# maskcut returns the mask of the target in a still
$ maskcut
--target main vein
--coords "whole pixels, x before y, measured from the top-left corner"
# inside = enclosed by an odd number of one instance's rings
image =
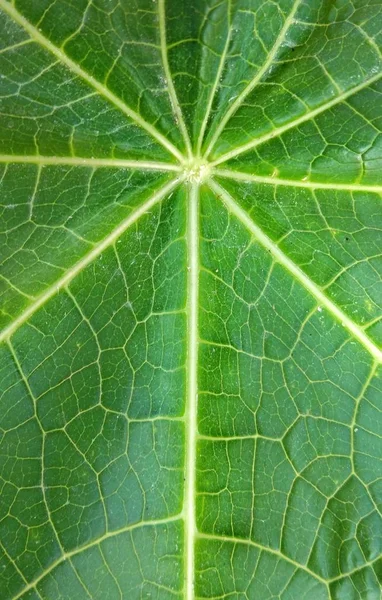
[[[239,95],[227,111],[216,129],[212,137],[205,153],[205,158],[207,158],[211,152],[218,138],[229,120],[238,109],[248,95],[256,86],[270,67],[286,37],[288,31],[294,19],[296,12],[302,1],[303,0],[295,0],[291,10],[283,25],[275,42],[263,65],[252,80]]]
[[[25,29],[34,40],[47,50],[57,57],[60,62],[64,64],[73,72],[84,80],[91,86],[101,95],[114,105],[137,124],[144,129],[164,147],[179,160],[183,161],[182,155],[176,147],[152,125],[144,120],[140,115],[130,108],[104,85],[97,80],[66,55],[62,49],[56,46],[47,38],[22,15],[17,10],[15,7],[5,0],[0,0],[0,7],[15,21]]]
[[[349,332],[350,334],[358,340],[377,361],[382,362],[382,352],[368,337],[361,328],[356,325],[338,306],[334,304],[312,280],[286,255],[279,248],[252,220],[223,187],[214,181],[210,181],[209,185],[214,192],[222,199],[228,210],[238,218],[264,247],[270,251],[275,260],[285,267],[316,299],[318,303],[334,316]]]
[[[171,102],[176,119],[183,136],[189,159],[192,155],[192,151],[190,139],[179,102],[177,97],[168,60],[166,36],[165,2],[165,0],[159,0],[158,6],[159,16],[160,41],[163,66],[167,82],[167,86]]]
[[[227,169],[216,169],[211,172],[216,176],[239,181],[273,185],[274,186],[282,186],[295,187],[315,190],[320,189],[355,192],[357,191],[364,192],[373,192],[381,194],[382,192],[382,186],[361,184],[345,183],[333,183],[317,182],[305,180],[294,180],[284,179],[277,177],[253,175],[253,174]]]
[[[272,139],[280,136],[285,132],[302,124],[309,120],[313,120],[318,115],[331,108],[372,84],[379,80],[382,76],[381,71],[375,75],[355,86],[345,91],[334,98],[326,102],[312,110],[278,128],[274,129],[268,133],[232,150],[222,155],[210,164],[215,166],[249,150]]]
[[[148,211],[174,189],[182,179],[176,178],[162,187],[150,198],[124,220],[109,234],[78,262],[74,265],[59,279],[42,294],[18,317],[6,328],[0,334],[0,342],[11,337],[13,333],[53,296],[72,281],[72,279],[84,269],[108,247],[122,235],[124,231],[140,218],[144,213]]]
[[[40,165],[50,165],[57,166],[61,165],[76,166],[82,166],[94,168],[99,167],[122,168],[142,170],[152,170],[180,172],[182,168],[180,165],[155,161],[150,161],[130,160],[113,158],[109,159],[89,158],[57,156],[23,155],[0,155],[0,163],[4,163],[8,164],[15,163],[24,163]]]
[[[188,290],[188,379],[186,428],[187,434],[186,449],[187,447],[186,464],[185,509],[186,554],[187,560],[185,594],[186,600],[194,600],[194,546],[196,530],[195,513],[195,491],[197,419],[197,371],[198,349],[198,291],[199,269],[198,243],[199,233],[198,218],[199,206],[199,187],[196,183],[190,187],[188,215],[188,267],[189,271]]]
[[[223,52],[220,59],[219,64],[216,75],[215,80],[210,92],[205,113],[201,127],[198,139],[197,148],[197,156],[200,157],[201,155],[201,150],[205,133],[206,128],[209,120],[212,107],[216,92],[219,85],[225,63],[228,50],[231,38],[232,28],[230,20],[231,6],[231,0],[227,0],[228,29],[227,36]]]

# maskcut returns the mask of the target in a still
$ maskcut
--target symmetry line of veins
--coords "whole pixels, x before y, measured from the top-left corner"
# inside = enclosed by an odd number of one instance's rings
[[[34,164],[38,166],[72,166],[94,168],[119,168],[143,171],[175,172],[181,174],[185,167],[180,164],[174,164],[158,161],[147,161],[112,158],[85,158],[69,156],[11,155],[0,155],[0,164]],[[279,178],[279,177],[255,175],[250,173],[210,166],[210,175],[251,183],[268,184],[274,186],[283,186],[310,189],[322,189],[353,192],[367,192],[382,193],[382,186],[357,183],[331,183]]]
[[[34,589],[43,579],[62,563],[76,556],[101,544],[108,539],[127,533],[131,533],[138,529],[149,527],[158,527],[179,521],[183,518],[182,512],[178,514],[162,519],[134,523],[113,531],[108,532],[100,537],[71,551],[66,552],[57,559],[13,597],[13,600],[18,600],[29,591]],[[250,539],[236,537],[232,536],[216,535],[212,533],[206,533],[197,531],[194,536],[199,539],[230,543],[235,545],[240,544],[253,546],[264,552],[271,554],[305,572],[318,581],[327,587],[330,582],[338,580],[360,570],[366,566],[374,564],[376,560],[368,562],[348,573],[344,573],[339,576],[326,580],[306,566],[297,562],[281,552],[272,548],[265,546]]]

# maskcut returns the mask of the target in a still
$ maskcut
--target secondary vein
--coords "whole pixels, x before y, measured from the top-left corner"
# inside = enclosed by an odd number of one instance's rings
[[[264,63],[250,83],[249,83],[232,104],[223,117],[213,136],[212,137],[205,154],[205,158],[207,158],[211,152],[218,138],[222,132],[225,126],[234,113],[236,112],[250,92],[253,90],[271,65],[285,39],[290,27],[293,22],[296,13],[300,5],[302,0],[295,0],[291,10],[282,27],[270,53]]]
[[[16,330],[23,324],[40,308],[51,298],[71,282],[73,278],[77,275],[115,241],[134,223],[146,212],[148,211],[174,189],[180,182],[182,178],[176,178],[162,187],[149,199],[125,219],[108,235],[101,241],[87,254],[78,262],[74,265],[59,279],[42,294],[18,317],[7,327],[0,333],[0,342],[11,337]]]
[[[225,64],[232,33],[232,25],[230,22],[231,0],[227,0],[228,26],[228,31],[226,40],[222,55],[220,59],[219,64],[214,83],[212,87],[210,92],[209,97],[205,111],[205,115],[202,123],[199,135],[197,146],[197,155],[201,157],[201,150],[206,129],[209,120],[212,107],[216,92],[219,86],[222,74]]]
[[[318,285],[313,282],[291,259],[281,251],[279,247],[264,233],[260,227],[256,225],[248,215],[236,202],[224,188],[212,179],[209,184],[214,193],[220,197],[228,210],[238,218],[253,235],[272,255],[277,262],[282,265],[315,297],[317,301],[333,315],[349,332],[354,337],[355,337],[378,362],[382,362],[382,352],[370,339],[359,326],[352,321],[346,314],[325,295]]]
[[[64,562],[79,554],[100,544],[107,539],[112,538],[127,532],[131,532],[142,527],[152,527],[164,525],[168,523],[179,521],[180,519],[179,514],[168,518],[149,521],[143,521],[131,524],[116,530],[107,532],[103,536],[73,550],[67,552],[55,561],[38,576],[24,587],[21,591],[14,596],[12,600],[17,600],[29,591],[35,588],[35,586],[57,567]]]
[[[173,81],[168,59],[166,37],[165,5],[165,0],[159,0],[158,6],[159,14],[159,18],[160,40],[162,60],[165,74],[167,81],[167,86],[171,102],[175,116],[184,139],[189,159],[192,155],[192,151],[190,139],[177,96]]]
[[[79,65],[69,58],[63,50],[56,46],[25,18],[15,7],[5,0],[0,0],[0,7],[16,22],[24,28],[35,41],[58,58],[61,63],[65,64],[68,68],[94,88],[97,92],[113,104],[137,124],[144,129],[164,147],[180,161],[183,162],[183,156],[175,146],[152,125],[143,119],[140,115],[130,108],[119,98],[106,87],[83,69]]]
[[[284,125],[273,130],[261,137],[255,138],[251,141],[232,150],[222,155],[210,164],[215,166],[249,150],[272,139],[280,136],[285,132],[300,125],[309,120],[313,120],[318,115],[331,108],[374,83],[382,77],[382,73],[380,72],[365,81],[364,81],[358,85],[347,90],[341,94],[310,111],[304,114],[300,117],[294,120],[289,122]]]
[[[278,177],[251,175],[253,174],[227,169],[221,169],[215,168],[212,173],[216,176],[250,183],[251,182],[265,184],[269,184],[275,186],[283,186],[304,188],[313,190],[322,189],[355,192],[354,191],[382,193],[382,186],[361,184],[343,183],[333,183],[317,182],[305,180],[295,180],[283,179]]]

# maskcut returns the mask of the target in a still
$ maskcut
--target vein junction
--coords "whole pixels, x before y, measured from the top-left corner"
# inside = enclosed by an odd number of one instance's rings
[[[354,183],[315,183],[307,174],[296,181],[282,178],[275,166],[274,176],[252,174],[215,167],[220,163],[278,138],[289,161],[290,148],[282,135],[313,121],[309,136],[318,135],[324,148],[327,141],[313,120],[342,101],[353,119],[358,112],[346,104],[354,93],[379,82],[379,74],[343,93],[336,83],[337,96],[317,108],[213,159],[213,149],[238,108],[257,89],[286,41],[301,2],[295,0],[268,58],[223,118],[203,157],[203,137],[199,138],[195,157],[170,69],[165,28],[165,1],[160,0],[160,48],[171,104],[184,139],[185,155],[152,125],[54,45],[10,3],[0,0],[0,4],[41,46],[144,131],[175,158],[166,160],[131,160],[120,158],[83,158],[75,156],[1,155],[5,176],[16,164],[36,168],[38,174],[30,191],[29,213],[31,223],[38,228],[39,192],[59,188],[60,181],[46,183],[44,177],[57,170],[68,180],[72,169],[87,173],[82,186],[84,214],[90,214],[95,203],[94,181],[99,177],[112,178],[114,169],[127,178],[140,171],[161,176],[144,202],[125,203],[129,190],[114,180],[109,184],[118,200],[107,218],[117,223],[106,236],[93,238],[67,221],[57,229],[82,246],[82,258],[65,268],[41,295],[30,295],[9,280],[10,286],[28,305],[0,334],[34,409],[23,423],[23,437],[33,444],[32,422],[38,420],[43,447],[39,478],[34,486],[45,504],[49,523],[56,535],[59,558],[28,583],[15,599],[40,585],[44,577],[64,562],[70,563],[78,583],[91,598],[91,579],[82,573],[79,555],[98,547],[109,579],[123,598],[108,542],[112,537],[124,537],[122,556],[128,556],[142,586],[146,576],[141,565],[147,559],[138,546],[150,524],[155,532],[157,555],[147,556],[151,565],[158,558],[175,557],[171,577],[160,584],[166,593],[176,588],[182,567],[176,560],[184,537],[179,521],[184,519],[186,563],[184,589],[187,600],[195,598],[195,540],[211,543],[209,556],[219,557],[222,542],[232,545],[231,564],[247,544],[245,564],[252,564],[252,579],[266,554],[274,572],[283,558],[291,580],[299,571],[323,586],[358,572],[358,567],[334,573],[322,572],[315,562],[315,548],[328,545],[322,526],[344,488],[349,498],[363,498],[367,510],[361,515],[346,507],[352,519],[366,520],[377,512],[373,488],[358,440],[360,432],[375,440],[371,418],[365,418],[361,400],[369,393],[368,405],[374,409],[375,382],[382,354],[369,333],[378,320],[370,319],[361,324],[350,316],[352,307],[341,308],[309,271],[315,255],[300,266],[294,245],[290,255],[280,247],[290,233],[275,241],[264,231],[268,223],[258,224],[261,210],[249,213],[240,202],[246,194],[268,196],[264,189],[280,188],[296,195],[296,210],[318,219],[319,227],[305,234],[336,240],[341,233],[325,214],[326,197],[320,205],[317,195],[332,191],[331,202],[345,199],[351,204],[358,234],[366,228],[356,201],[365,192],[380,199],[381,186],[354,179]],[[311,537],[309,550],[288,540],[289,523],[312,496],[314,513],[306,512]],[[68,518],[67,503],[51,508],[49,504],[53,487],[76,494],[80,485],[91,487],[98,501],[73,499],[77,518]],[[229,60],[231,25],[207,107],[211,113],[225,61]],[[269,205],[269,222],[277,210],[281,222],[288,222],[287,207],[275,195]],[[358,256],[335,272],[332,283],[356,266],[374,262]],[[243,189],[237,199],[216,178],[253,185]],[[47,456],[61,461],[53,476],[61,480],[52,487]],[[184,474],[185,502],[181,513],[173,490],[182,489]],[[182,375],[187,372],[185,415],[179,408],[183,401]],[[320,460],[329,474],[314,479],[314,470]],[[59,402],[64,385],[75,409]],[[39,356],[43,337],[49,340],[49,356]],[[242,512],[237,522],[232,508],[229,521],[223,518],[236,503]],[[79,531],[82,514],[89,515],[89,530]],[[74,465],[86,484],[68,478]],[[116,528],[114,514],[123,512],[126,524]],[[373,289],[365,301],[371,314],[374,307]],[[57,268],[51,256],[44,257],[44,267]],[[129,446],[131,438],[143,453],[138,457]],[[374,566],[366,547],[363,567]],[[40,349],[25,358],[24,346]],[[296,446],[306,448],[306,456],[295,455]],[[181,450],[186,433],[186,464]],[[71,541],[75,535],[77,548],[66,550]],[[333,397],[337,403],[337,413],[330,412]],[[154,473],[155,484],[146,477],[150,468]],[[160,518],[148,518],[160,506]],[[354,376],[354,356],[361,375]],[[251,394],[244,379],[251,378]],[[301,505],[293,506],[296,497],[302,498]],[[134,503],[127,495],[134,488]],[[118,445],[126,433],[126,446]],[[208,133],[207,118],[201,129]],[[93,386],[85,385],[89,373]],[[195,498],[200,509],[197,522]],[[187,345],[186,354],[177,338]],[[374,277],[372,265],[367,277]]]

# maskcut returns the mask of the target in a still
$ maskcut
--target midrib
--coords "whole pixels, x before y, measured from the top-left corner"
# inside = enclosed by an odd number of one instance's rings
[[[186,461],[184,517],[185,525],[186,562],[185,577],[185,600],[194,600],[194,545],[196,532],[195,509],[195,501],[196,483],[195,479],[196,469],[197,406],[197,371],[198,349],[198,304],[199,254],[198,249],[199,239],[199,187],[196,183],[190,186],[188,202],[188,230],[187,234],[188,248],[188,271],[189,275],[187,304],[188,320],[187,397],[186,418]]]
[[[374,358],[378,362],[382,363],[382,352],[369,338],[359,326],[355,323],[335,304],[326,296],[319,286],[312,281],[290,258],[285,254],[279,248],[262,230],[236,202],[224,188],[212,179],[209,183],[210,188],[219,196],[229,211],[236,216],[261,244],[264,247],[268,250],[276,261],[287,269],[295,278],[316,300],[316,301],[341,323],[353,337],[359,341]]]

